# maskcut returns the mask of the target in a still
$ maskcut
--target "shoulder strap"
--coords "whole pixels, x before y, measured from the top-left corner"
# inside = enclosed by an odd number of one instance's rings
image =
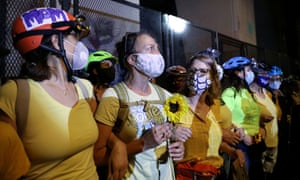
[[[30,90],[28,81],[25,79],[17,79],[15,80],[17,87],[17,92],[15,108],[16,116],[16,120],[17,130],[20,137],[22,137],[23,131],[25,128],[27,123],[27,119],[29,106],[29,102]],[[23,91],[20,91],[21,90]]]
[[[92,112],[95,113],[97,107],[97,103],[96,100],[94,100],[90,98],[89,97],[88,91],[86,86],[84,84],[78,77],[74,77],[76,80],[76,82],[81,90],[83,94],[84,98],[88,103]]]
[[[113,86],[112,86],[115,91],[116,91],[119,101],[120,107],[128,106],[129,99],[128,94],[125,87],[124,88],[124,84],[121,82],[122,83],[118,83]]]
[[[82,92],[85,99],[89,98],[88,97],[88,92],[86,87],[81,81],[79,78],[75,77],[76,81],[78,84]]]

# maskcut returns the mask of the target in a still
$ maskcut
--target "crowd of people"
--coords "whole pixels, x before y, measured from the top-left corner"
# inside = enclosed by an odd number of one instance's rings
[[[14,21],[12,31],[14,45],[25,60],[18,77],[8,80],[0,86],[0,179],[8,180],[23,179],[132,179],[213,180],[248,180],[295,179],[299,178],[296,167],[291,166],[289,160],[298,160],[298,140],[296,136],[298,125],[300,98],[300,80],[284,80],[284,75],[280,67],[263,63],[241,56],[233,57],[218,65],[219,51],[210,48],[197,52],[188,60],[186,65],[172,65],[167,67],[155,39],[148,32],[135,32],[125,34],[121,41],[116,44],[117,56],[102,49],[91,53],[81,40],[88,36],[89,28],[84,25],[84,17],[76,17],[61,9],[45,7],[28,10]],[[183,98],[188,107],[180,118],[188,124],[171,122],[165,111],[166,102],[176,94]],[[116,73],[115,67],[117,63],[122,70],[120,75]],[[180,103],[175,103],[175,112],[182,107]],[[116,81],[116,76],[122,77],[122,81]]]

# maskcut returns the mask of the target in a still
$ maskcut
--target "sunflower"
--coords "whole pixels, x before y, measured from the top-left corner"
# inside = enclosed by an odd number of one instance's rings
[[[175,93],[175,94],[166,100],[166,102],[164,106],[164,110],[167,116],[169,121],[175,124],[181,122],[181,118],[187,113],[188,109],[188,104],[185,97],[182,95],[178,93]]]

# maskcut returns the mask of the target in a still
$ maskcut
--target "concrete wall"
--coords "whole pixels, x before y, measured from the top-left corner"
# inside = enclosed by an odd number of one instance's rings
[[[256,40],[255,21],[253,0],[194,0],[176,0],[177,12],[179,17],[185,19],[198,26],[216,31],[220,33],[247,43],[251,44],[256,45]]]

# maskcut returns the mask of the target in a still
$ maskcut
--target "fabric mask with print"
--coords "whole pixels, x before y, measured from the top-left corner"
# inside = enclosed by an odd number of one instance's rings
[[[135,66],[138,70],[144,73],[151,78],[155,78],[159,76],[163,73],[165,66],[165,64],[164,59],[161,54],[151,54],[137,53],[137,58]]]
[[[187,80],[187,85],[192,94],[194,94],[201,95],[205,90],[209,88],[211,84],[211,80],[207,78],[207,76],[206,75],[202,75],[195,72],[190,72],[188,77]]]
[[[261,76],[257,76],[257,82],[260,86],[265,88],[268,84],[269,82],[269,77]]]
[[[68,52],[67,50],[67,53],[71,54],[73,59],[72,69],[74,70],[78,70],[83,69],[86,65],[88,61],[89,51],[85,45],[80,41],[77,42],[76,45],[67,40],[64,41],[69,44],[74,47],[75,47],[74,53]]]
[[[253,82],[255,77],[254,72],[250,71],[248,72],[246,72],[245,75],[245,81],[246,81],[248,85],[252,83]]]
[[[277,80],[273,81],[269,83],[269,87],[272,89],[277,90],[279,89],[281,85],[281,81]]]

